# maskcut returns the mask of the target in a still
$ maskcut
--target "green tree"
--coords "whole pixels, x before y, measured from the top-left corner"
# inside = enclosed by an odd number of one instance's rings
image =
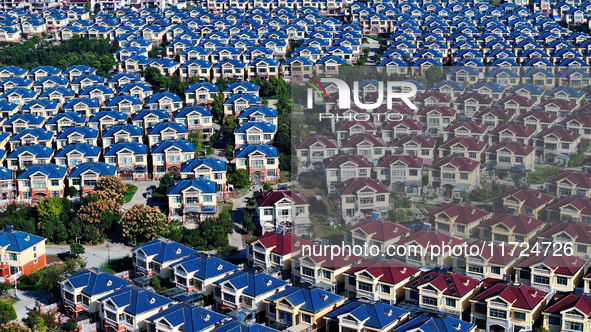
[[[291,154],[291,146],[292,148],[291,139],[291,130],[287,125],[283,124],[278,127],[278,129],[274,141],[274,145],[277,149],[279,153]]]
[[[4,324],[17,318],[17,315],[13,305],[10,303],[2,301],[0,301],[0,324]]]
[[[228,159],[228,161],[231,161],[233,158],[234,150],[234,146],[232,145],[227,145],[224,151],[226,159]]]
[[[6,292],[12,288],[12,287],[13,286],[6,282],[2,282],[4,283],[0,283],[0,295],[4,295]]]
[[[68,189],[68,197],[76,197],[78,195],[78,191],[76,187],[72,186],[71,185]]]
[[[154,289],[158,294],[162,289],[161,280],[157,277],[151,279],[150,284]]]
[[[167,196],[168,194],[169,188],[172,183],[174,182],[174,178],[170,173],[166,173],[159,181],[159,185],[155,192],[159,193],[160,195]]]
[[[58,197],[48,197],[39,201],[36,207],[37,215],[39,219],[52,218],[58,218],[61,214],[63,210],[62,198]]]
[[[195,131],[190,131],[188,135],[188,141],[193,144],[193,145],[195,152],[195,156],[199,156],[200,152],[204,150],[203,135],[201,131],[197,130]]]
[[[85,12],[86,10],[89,14],[91,11],[91,2],[88,0],[87,0],[84,6]]]
[[[85,268],[87,264],[87,260],[83,257],[74,257],[70,258],[67,258],[66,261],[63,271],[65,273],[71,275],[73,275],[81,271]]]
[[[251,215],[251,213],[246,210],[244,210],[244,212],[243,229],[247,232],[251,233],[255,231],[256,227],[256,225],[253,221],[253,219]]]
[[[38,276],[40,285],[40,289],[41,289],[51,294],[55,297],[57,297],[57,286],[59,282],[63,277],[63,272],[57,269],[56,265],[49,265],[39,270]]]
[[[223,92],[228,85],[228,83],[226,79],[222,78],[218,78],[215,83],[215,85],[219,88],[220,92]]]
[[[74,257],[78,257],[83,254],[85,253],[85,247],[81,244],[77,243],[74,243],[70,244],[70,252]]]
[[[66,329],[69,331],[75,331],[78,326],[78,322],[74,319],[69,319],[66,324]]]
[[[224,105],[225,97],[224,93],[221,91],[214,96],[214,98],[211,103],[211,111],[213,118],[214,122],[221,124],[224,117]]]
[[[234,132],[237,126],[237,122],[234,116],[230,115],[224,119],[224,122],[222,126],[223,131],[222,132],[222,138],[223,142],[227,145],[232,145],[232,147],[235,143],[235,141]]]
[[[425,75],[428,85],[432,85],[443,80],[445,76],[445,74],[441,66],[436,65],[432,65],[425,71]]]
[[[250,186],[250,179],[248,171],[244,169],[238,169],[230,173],[229,171],[227,174],[227,179],[228,183],[232,184],[237,188],[245,188]]]

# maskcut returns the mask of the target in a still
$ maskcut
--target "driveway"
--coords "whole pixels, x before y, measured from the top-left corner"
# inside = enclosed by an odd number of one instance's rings
[[[136,186],[138,190],[133,197],[130,202],[124,204],[123,207],[126,210],[132,208],[136,204],[150,205],[150,206],[154,205],[158,205],[159,202],[155,202],[146,198],[145,195],[149,186],[154,186],[158,187],[160,181],[156,180],[147,180],[143,181],[126,181],[126,183],[132,184]]]
[[[13,304],[17,315],[17,321],[21,321],[22,319],[27,317],[29,311],[34,309],[35,305],[35,302],[39,302],[42,306],[56,301],[47,293],[43,291],[37,290],[18,290],[17,294],[20,300]],[[15,290],[13,289],[8,292],[12,296],[14,296]]]

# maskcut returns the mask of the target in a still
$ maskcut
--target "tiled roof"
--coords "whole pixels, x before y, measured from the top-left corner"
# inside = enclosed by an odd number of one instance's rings
[[[480,227],[492,227],[496,225],[501,224],[508,228],[510,230],[512,229],[514,233],[519,234],[528,235],[535,231],[539,230],[545,225],[544,221],[529,216],[523,215],[497,214],[492,218],[482,223]]]
[[[431,169],[436,169],[449,164],[461,171],[467,172],[471,172],[479,168],[480,163],[471,159],[465,157],[455,156],[446,156],[446,157],[439,159],[437,162],[430,166]]]
[[[474,222],[478,222],[490,215],[487,211],[468,205],[460,205],[451,203],[447,203],[440,207],[427,213],[427,216],[436,216],[443,212],[446,215],[451,219],[456,218],[455,223],[466,224],[468,225]]]
[[[295,251],[300,251],[304,245],[312,245],[312,242],[302,239],[294,235],[290,234],[281,234],[273,232],[269,232],[255,239],[249,241],[248,244],[259,243],[266,248],[273,248],[272,252],[277,254],[282,255],[290,254]]]
[[[510,303],[512,307],[530,310],[534,309],[541,301],[543,301],[548,293],[546,292],[524,284],[518,285],[510,285],[498,283],[488,288],[482,290],[471,299],[478,301],[485,301],[489,299],[498,297],[507,303]]]

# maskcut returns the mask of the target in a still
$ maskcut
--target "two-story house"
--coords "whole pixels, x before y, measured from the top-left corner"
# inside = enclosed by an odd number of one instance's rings
[[[308,233],[308,229],[311,225],[309,217],[309,204],[306,198],[301,192],[292,190],[270,190],[262,193],[255,197],[256,207],[256,213],[258,217],[259,226],[263,234],[274,231],[282,226],[286,231],[291,229],[296,236]]]

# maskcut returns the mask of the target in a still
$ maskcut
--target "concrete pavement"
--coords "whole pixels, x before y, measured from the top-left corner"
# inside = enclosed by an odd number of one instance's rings
[[[35,302],[38,302],[43,305],[44,305],[56,302],[49,294],[43,291],[37,290],[18,290],[19,301],[13,304],[17,315],[17,321],[21,321],[23,318],[27,317],[29,311],[35,308]],[[15,290],[13,289],[8,292],[12,296],[14,296]]]
[[[147,180],[143,181],[126,181],[126,183],[135,185],[138,189],[134,196],[130,202],[124,204],[123,207],[126,210],[132,207],[136,204],[150,205],[150,206],[154,205],[158,205],[159,202],[155,202],[151,200],[146,199],[145,195],[149,186],[154,186],[158,187],[160,181],[156,180]]]

